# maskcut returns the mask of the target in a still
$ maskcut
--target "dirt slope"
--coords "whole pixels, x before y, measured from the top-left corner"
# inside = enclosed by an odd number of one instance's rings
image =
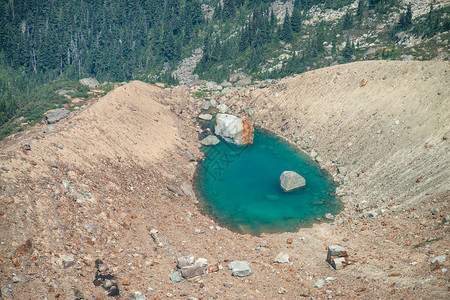
[[[447,255],[449,242],[448,223],[442,223],[449,212],[449,141],[442,138],[450,131],[450,114],[449,65],[445,62],[361,62],[318,70],[286,79],[264,89],[243,89],[234,95],[217,97],[218,103],[225,103],[238,115],[252,107],[255,124],[276,132],[309,153],[313,149],[319,154],[317,161],[342,183],[338,193],[345,204],[345,210],[331,223],[323,223],[291,233],[274,234],[257,237],[233,233],[201,214],[191,190],[196,162],[200,158],[197,120],[199,105],[185,88],[164,90],[139,82],[126,84],[55,125],[38,127],[7,139],[0,145],[1,204],[0,211],[0,286],[5,299],[108,299],[107,292],[100,286],[94,285],[97,258],[107,264],[119,288],[121,299],[133,299],[134,292],[139,291],[149,299],[297,299],[307,295],[316,299],[338,298],[345,299],[399,299],[403,298],[444,299],[448,296],[448,258],[438,270],[430,267],[430,260],[437,255]],[[175,284],[169,278],[179,256],[190,254],[207,259],[210,264],[219,264],[224,269]],[[347,249],[353,264],[336,272],[325,262],[327,245],[340,244]],[[226,265],[233,260],[249,261],[253,275],[244,278],[232,277]],[[291,264],[274,264],[273,260],[279,252],[289,253]],[[336,277],[321,288],[314,288],[315,281],[328,277]],[[157,236],[151,233],[152,228],[158,230]]]

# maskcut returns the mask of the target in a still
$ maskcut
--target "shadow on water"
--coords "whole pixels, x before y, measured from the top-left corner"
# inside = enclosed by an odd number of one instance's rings
[[[336,184],[331,177],[306,155],[298,150],[295,146],[289,144],[267,131],[255,130],[254,144],[247,146],[238,146],[222,141],[218,145],[206,147],[202,149],[206,154],[206,159],[198,165],[195,177],[195,192],[200,200],[199,207],[202,212],[218,222],[218,224],[236,232],[257,235],[264,233],[291,232],[297,231],[301,227],[307,227],[319,221],[315,218],[320,218],[327,213],[338,214],[341,208],[341,203],[335,196]],[[296,171],[306,179],[306,187],[289,193],[283,192],[279,184],[279,177],[284,170]]]

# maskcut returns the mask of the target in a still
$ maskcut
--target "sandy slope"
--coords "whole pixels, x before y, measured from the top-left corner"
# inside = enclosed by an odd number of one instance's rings
[[[309,72],[283,81],[277,88],[268,93],[264,89],[253,93],[254,104],[257,108],[255,119],[259,120],[262,126],[278,131],[309,152],[313,148],[324,161],[322,165],[334,173],[336,166],[346,166],[349,172],[348,179],[352,192],[358,195],[358,203],[367,202],[368,208],[383,207],[381,193],[389,189],[389,203],[415,205],[426,195],[438,194],[449,190],[450,160],[448,141],[443,140],[444,135],[450,134],[450,71],[448,63],[444,62],[372,62],[355,63]],[[421,183],[415,183],[419,177]]]
[[[254,122],[283,136],[309,153],[312,148],[319,153],[321,165],[343,183],[339,191],[346,208],[333,223],[324,223],[292,233],[275,234],[258,237],[233,233],[201,214],[196,205],[197,199],[178,187],[192,185],[196,162],[191,160],[200,158],[196,121],[200,108],[183,87],[168,91],[135,81],[118,88],[68,119],[53,126],[41,126],[7,139],[0,146],[1,189],[0,244],[0,288],[11,286],[14,299],[37,299],[58,297],[62,299],[106,299],[106,292],[93,284],[97,257],[108,264],[118,283],[123,300],[137,290],[148,298],[257,299],[296,299],[307,294],[317,299],[335,298],[386,299],[414,298],[445,299],[448,295],[448,273],[442,272],[449,260],[438,270],[432,270],[429,264],[432,258],[449,250],[448,223],[442,224],[443,215],[449,214],[449,146],[442,138],[450,129],[448,62],[362,62],[319,70],[283,80],[265,89],[243,90],[229,97],[222,96],[216,100],[230,106],[238,115],[246,105],[254,109]],[[209,263],[222,265],[224,270],[175,284],[168,279],[177,257],[189,254],[208,259]],[[325,261],[327,245],[342,244],[347,249],[354,264],[340,271],[333,271]],[[226,267],[231,260],[247,260],[252,265],[252,276],[236,279]],[[290,254],[291,265],[274,264],[273,260],[280,251]],[[314,288],[315,281],[330,276],[337,278],[321,288]],[[67,193],[61,183],[67,179],[76,196]],[[75,265],[64,268],[62,260],[69,257],[75,258]],[[150,229],[158,229],[159,245],[151,238]],[[336,173],[336,167],[347,167],[348,177]],[[79,201],[85,193],[93,196]],[[25,246],[28,239],[32,240],[31,248]],[[23,150],[25,144],[30,145],[31,151]],[[18,275],[23,281],[15,283]],[[145,292],[151,286],[155,291]],[[285,243],[291,237],[292,244]]]

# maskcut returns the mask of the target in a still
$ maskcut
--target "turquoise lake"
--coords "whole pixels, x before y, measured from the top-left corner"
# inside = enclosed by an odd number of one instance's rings
[[[341,207],[340,201],[336,199],[334,194],[337,187],[330,176],[306,155],[291,145],[268,132],[255,129],[254,144],[247,146],[238,146],[228,143],[223,140],[216,146],[206,146],[202,149],[206,154],[206,159],[198,165],[195,180],[195,189],[200,201],[200,209],[219,224],[236,232],[257,235],[264,233],[289,232],[297,231],[301,227],[310,226],[326,213],[337,214]],[[287,170],[294,171],[306,178],[306,186],[293,192],[283,192],[279,183],[279,178],[282,172]]]

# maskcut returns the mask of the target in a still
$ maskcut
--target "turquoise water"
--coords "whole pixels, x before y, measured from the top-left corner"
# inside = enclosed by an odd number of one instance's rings
[[[249,146],[237,146],[223,141],[215,146],[203,147],[207,157],[197,168],[195,187],[196,192],[200,199],[200,207],[203,212],[215,220],[221,225],[239,233],[249,233],[255,235],[266,233],[297,231],[299,227],[309,226],[326,213],[338,214],[340,207],[340,202],[333,196],[336,186],[330,177],[305,155],[289,144],[267,132],[256,130],[253,144]],[[287,170],[295,171],[306,179],[306,187],[292,192],[283,192],[279,184],[279,178],[282,172]]]

